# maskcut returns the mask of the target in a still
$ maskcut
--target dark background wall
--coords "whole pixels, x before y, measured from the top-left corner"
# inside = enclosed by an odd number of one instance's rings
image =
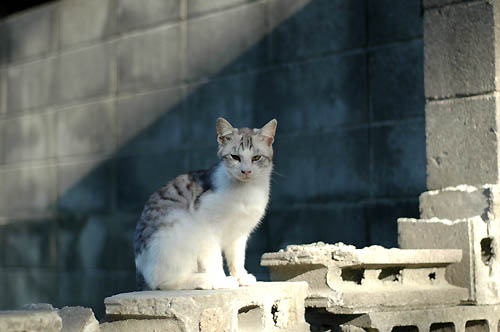
[[[278,119],[275,170],[269,213],[249,242],[246,266],[261,279],[267,279],[266,271],[259,266],[260,254],[294,244],[318,241],[347,243],[362,246],[373,244],[396,246],[396,217],[401,216],[418,217],[418,194],[425,190],[425,151],[422,26],[420,0],[95,0],[61,0],[7,16],[0,21],[0,309],[14,308],[29,302],[50,302],[56,305],[89,305],[102,316],[104,296],[135,289],[132,236],[136,221],[148,196],[172,177],[185,171],[209,167],[216,162],[215,119],[223,115],[236,126],[261,126],[274,117]]]

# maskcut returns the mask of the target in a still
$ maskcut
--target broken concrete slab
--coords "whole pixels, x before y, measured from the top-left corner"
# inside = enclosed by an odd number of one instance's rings
[[[158,326],[162,324],[169,327],[168,331],[290,331],[302,332],[309,331],[309,326],[304,319],[304,302],[307,292],[307,283],[303,282],[277,283],[273,282],[259,282],[254,286],[231,289],[207,290],[150,291],[119,294],[105,299],[106,313],[106,318],[109,322],[101,325],[101,331],[118,331],[123,332],[136,331],[139,326],[142,331],[152,331]]]
[[[494,184],[487,184],[480,186],[463,185],[424,192],[420,196],[420,218],[425,219],[436,218],[453,220],[480,216],[486,221],[491,221],[498,220],[500,216],[500,185]]]
[[[326,244],[319,242],[307,245],[293,245],[274,253],[267,253],[262,256],[261,265],[266,266],[270,269],[271,281],[307,281],[310,287],[305,303],[309,308],[323,308],[331,313],[348,314],[363,313],[373,311],[393,310],[402,306],[409,308],[418,308],[459,303],[467,298],[467,289],[450,285],[445,278],[445,267],[461,260],[461,250],[414,250],[388,249],[378,246],[374,246],[360,249],[342,244]]]
[[[0,331],[5,332],[57,332],[61,331],[62,325],[62,321],[56,311],[50,310],[15,310],[11,311],[0,311]]]
[[[62,320],[62,328],[61,332],[99,332],[99,323],[96,319],[93,312],[90,308],[78,307],[64,307],[57,311]]]
[[[500,303],[500,261],[494,253],[500,250],[498,230],[495,226],[496,222],[490,223],[486,222],[479,216],[456,220],[450,220],[434,218],[430,219],[420,219],[402,218],[398,219],[398,243],[401,248],[410,249],[435,249],[439,248],[462,249],[464,257],[459,264],[450,265],[447,269],[446,278],[450,283],[461,287],[465,287],[469,290],[468,301],[478,304],[495,304]]]
[[[356,330],[356,327],[361,328],[366,331],[395,332],[425,332],[429,331],[434,332],[444,332],[448,331],[452,332],[482,332],[497,331],[500,314],[500,306],[496,305],[473,306],[465,305],[454,306],[426,309],[404,310],[385,312],[374,312],[358,315],[332,315],[324,312],[316,311],[308,312],[308,320],[312,326],[321,326],[325,329],[330,327],[332,331],[336,331],[340,326],[342,331],[349,330]]]

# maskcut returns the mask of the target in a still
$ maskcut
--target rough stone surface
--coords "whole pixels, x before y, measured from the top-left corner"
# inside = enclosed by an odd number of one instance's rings
[[[62,328],[61,332],[99,332],[99,323],[96,319],[91,309],[82,307],[64,307],[57,311],[59,315],[62,319]]]
[[[313,308],[323,308],[332,313],[352,314],[373,311],[395,310],[393,308],[419,308],[447,304],[456,304],[467,298],[467,290],[448,284],[445,278],[445,267],[450,264],[460,262],[461,252],[457,250],[414,250],[386,249],[379,246],[374,246],[361,249],[341,244],[330,245],[320,242],[307,245],[290,245],[283,251],[263,254],[261,264],[270,268],[271,280],[278,281],[307,281],[310,287],[305,306]]]
[[[442,189],[424,192],[420,196],[420,218],[425,219],[437,218],[453,220],[480,216],[485,220],[491,220],[500,219],[500,186],[494,184],[490,185],[484,185],[477,187],[464,185],[453,187],[447,187]]]
[[[499,149],[498,122],[499,96],[482,96],[479,97],[430,102],[426,106],[427,186],[431,190],[464,184],[475,185],[499,182],[498,153]]]
[[[288,331],[301,332],[309,331],[309,326],[304,320],[304,300],[307,289],[307,284],[303,282],[291,283],[258,283],[254,286],[231,289],[206,291],[200,290],[170,291],[155,291],[128,293],[116,295],[105,299],[106,311],[106,316],[108,320],[114,321],[103,326],[103,331],[118,331],[118,327],[124,332],[131,331],[141,325],[133,319],[141,319],[147,329],[152,330],[161,320],[172,327],[172,331]]]
[[[494,253],[499,251],[499,223],[495,220],[484,220],[479,216],[462,219],[452,221],[443,219],[408,219],[402,218],[398,220],[398,241],[401,248],[408,249],[435,249],[439,248],[462,249],[464,259],[458,264],[450,265],[447,269],[446,278],[452,284],[469,289],[468,301],[479,304],[495,304],[500,302],[500,262]]]
[[[341,330],[360,331],[352,328],[358,327],[366,331],[381,331],[388,332],[405,331],[426,332],[424,331],[441,332],[450,331],[463,332],[482,331],[480,332],[497,331],[500,314],[500,306],[495,305],[473,306],[462,305],[439,308],[383,312],[375,312],[354,316],[339,316],[325,315],[312,313],[314,320],[314,324],[326,327],[337,327],[341,324]]]
[[[427,98],[441,98],[468,95],[474,95],[494,91],[496,87],[496,83],[494,15],[494,6],[488,1],[478,1],[473,3],[464,3],[433,10],[426,10],[424,14],[424,57],[425,93]]]
[[[46,310],[48,311],[32,310],[17,311],[0,311],[0,331],[5,332],[57,332],[61,331],[62,325],[62,321],[56,311]]]

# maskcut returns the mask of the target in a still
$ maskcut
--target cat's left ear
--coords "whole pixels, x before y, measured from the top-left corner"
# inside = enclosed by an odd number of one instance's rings
[[[229,134],[230,135],[232,134],[234,129],[230,123],[226,120],[221,117],[217,119],[216,128],[217,126],[217,140],[219,144],[223,144],[230,140]]]
[[[271,146],[274,141],[277,125],[277,121],[278,120],[274,119],[270,121],[264,126],[259,130],[258,134],[263,137],[268,145]]]

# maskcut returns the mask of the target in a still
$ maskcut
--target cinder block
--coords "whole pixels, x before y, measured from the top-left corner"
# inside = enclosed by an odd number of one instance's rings
[[[4,131],[3,142],[5,157],[4,161],[7,163],[15,163],[32,160],[38,160],[47,159],[53,156],[53,131],[51,127],[53,118],[51,114],[33,114],[28,116],[17,118],[11,120],[5,121],[3,127]]]
[[[274,29],[270,34],[272,54],[272,60],[280,62],[294,60],[300,58],[318,56],[331,52],[340,51],[364,47],[367,41],[367,34],[366,20],[359,18],[367,16],[366,2],[358,0],[347,1],[331,0],[310,1],[306,0],[293,1],[281,0],[272,0],[269,5],[270,26]]]
[[[269,267],[272,281],[307,281],[310,286],[305,305],[311,308],[321,308],[336,314],[356,314],[374,311],[386,311],[457,304],[467,298],[467,289],[450,285],[445,278],[445,267],[451,264],[459,262],[462,256],[460,250],[416,250],[388,249],[378,246],[357,249],[353,246],[347,246],[341,243],[334,245],[319,242],[307,245],[295,245],[287,246],[286,250],[273,253],[267,253],[262,256],[261,265]]]
[[[165,151],[162,155],[151,155],[127,157],[117,159],[117,193],[118,207],[124,211],[131,212],[140,212],[143,208],[150,195],[156,190],[178,175],[187,172],[185,165],[186,153],[178,150]],[[195,153],[191,151],[188,153]]]
[[[7,101],[7,113],[12,112],[42,107],[46,106],[53,102],[54,97],[54,89],[57,66],[56,62],[54,58],[47,59],[23,65],[10,67],[6,69]]]
[[[180,0],[144,0],[140,2],[133,0],[118,0],[118,23],[120,32],[122,32],[130,30],[158,24],[170,22],[179,20],[180,16]]]
[[[103,332],[135,332],[133,331],[150,332],[164,331],[173,332],[182,332],[186,331],[182,325],[177,321],[173,319],[128,319],[123,321],[107,322],[100,324],[100,331]]]
[[[42,57],[50,53],[55,45],[54,41],[56,35],[53,30],[54,19],[58,4],[49,5],[26,11],[20,14],[14,15],[0,24],[0,38],[4,47],[4,59],[13,62],[17,62],[38,57]]]
[[[64,307],[56,311],[62,320],[62,328],[61,332],[100,332],[99,323],[96,319],[91,309],[82,307]]]
[[[3,249],[9,254],[5,255],[4,267],[15,268],[41,267],[48,268],[56,266],[57,258],[54,254],[53,242],[55,233],[55,223],[51,220],[22,221],[20,220],[2,226],[1,231],[4,235]]]
[[[279,122],[278,134],[289,134],[308,133],[315,135],[325,132],[331,132],[333,128],[368,123],[369,119],[368,101],[367,58],[365,54],[350,54],[338,56],[331,56],[288,66],[281,66],[277,68],[263,73],[258,76],[254,115],[256,123],[265,123],[274,116]]]
[[[499,252],[498,229],[498,222],[492,221],[484,221],[480,216],[452,221],[441,219],[398,219],[398,241],[401,248],[408,249],[426,249],[443,248],[462,249],[463,257],[461,263],[448,266],[446,274],[449,283],[469,289],[468,301],[479,304],[495,304],[500,302],[500,264],[494,253]]]
[[[499,99],[495,96],[478,97],[426,103],[427,183],[427,187],[431,190],[464,184],[473,185],[496,183],[500,181],[498,161],[499,137],[498,119]]]
[[[162,321],[173,331],[283,331],[303,332],[309,331],[309,326],[304,319],[304,300],[308,285],[304,282],[292,283],[258,283],[254,286],[231,289],[212,290],[154,291],[119,294],[105,299],[107,320],[115,321],[104,326],[104,331],[117,331],[116,326],[123,332],[136,331],[138,327],[143,331],[150,331]],[[143,318],[142,323],[132,320]]]
[[[370,140],[371,167],[370,192],[372,197],[416,196],[425,189],[426,176],[425,165],[426,148],[425,141],[425,124],[423,119],[416,119],[403,123],[381,126],[371,127]]]
[[[192,127],[187,125],[184,114],[185,112],[183,99],[184,95],[183,89],[179,88],[172,88],[170,89],[119,98],[117,102],[117,130],[119,151],[120,155],[140,154],[155,153],[159,154],[163,153],[169,149],[175,149],[191,140],[183,140],[183,133],[189,127],[189,133]],[[212,123],[212,129],[215,130],[215,118],[210,122],[206,122],[205,126]],[[189,121],[197,121],[194,119],[189,119]],[[199,117],[203,116],[200,111]]]
[[[370,99],[371,105],[372,121],[383,121],[396,120],[419,117],[424,117],[425,103],[423,67],[423,44],[421,39],[391,47],[378,49],[372,51],[369,57],[370,65]],[[384,16],[398,16],[396,15],[388,15],[384,10]],[[416,3],[419,1],[408,1],[408,3]],[[370,4],[378,4],[378,2],[370,2]],[[391,31],[399,31],[393,27]],[[402,4],[407,2],[397,2],[397,4]]]
[[[356,129],[312,135],[294,136],[278,136],[274,146],[276,152],[274,158],[276,172],[282,176],[273,176],[273,197],[277,197],[275,202],[288,204],[293,203],[302,203],[308,201],[318,201],[328,202],[340,197],[344,200],[356,200],[368,196],[369,188],[369,145],[367,129]],[[303,174],[315,174],[308,178]]]
[[[106,95],[110,94],[113,90],[114,70],[113,64],[114,60],[114,43],[105,43],[80,50],[75,52],[67,53],[57,58],[57,76],[54,94],[56,101],[60,103],[69,102],[74,102],[75,100]],[[44,81],[43,84],[50,84],[50,82]]]
[[[473,217],[480,216],[486,221],[492,221],[500,219],[500,186],[495,184],[478,186],[463,185],[455,187],[447,187],[442,189],[424,192],[420,196],[420,218],[425,219],[436,218],[454,220]]]
[[[3,198],[5,206],[5,212],[7,215],[16,216],[20,218],[26,217],[39,219],[48,214],[50,215],[53,211],[55,199],[56,186],[55,181],[55,167],[34,167],[28,168],[5,170],[0,172],[0,176],[3,177],[3,183],[2,192],[4,193]]]
[[[60,110],[55,115],[56,146],[56,152],[57,156],[69,156],[84,155],[100,153],[111,153],[115,148],[115,105],[114,101],[106,101],[97,103],[88,104]]]
[[[69,0],[60,3],[60,46],[63,48],[73,46],[79,44],[99,41],[104,40],[116,31],[115,7],[111,0]]]
[[[442,98],[467,95],[475,95],[495,91],[497,87],[496,78],[499,72],[496,65],[497,57],[495,50],[495,7],[490,1],[478,1],[471,3],[467,2],[432,10],[426,10],[424,14],[424,54],[425,92],[427,98]]]
[[[56,311],[45,311],[17,310],[15,311],[0,311],[0,330],[3,332],[32,332],[36,331],[51,332],[57,332],[61,331],[62,325],[62,321]]]
[[[71,303],[78,299],[79,304],[93,309],[96,317],[104,318],[105,314],[104,302],[103,299],[110,294],[117,294],[121,292],[133,290],[136,288],[135,272],[133,269],[117,271],[108,269],[94,269],[88,270],[74,269],[70,272],[57,272],[57,284],[56,292],[53,296],[62,306],[65,303]]]
[[[368,7],[369,27],[368,32],[369,44],[374,45],[422,37],[423,33],[423,26],[421,1],[417,0],[403,1],[394,2],[390,0],[384,0],[382,1],[368,1]],[[422,70],[420,64],[419,69]]]
[[[343,331],[347,327],[356,327],[364,330],[386,332],[412,331],[419,332],[429,331],[433,332],[442,331],[449,331],[466,332],[479,331],[483,332],[494,331],[498,330],[498,323],[500,316],[500,307],[496,305],[473,306],[461,305],[430,309],[408,310],[385,312],[375,312],[354,316],[345,316],[321,315],[323,319],[316,317],[317,321],[329,322],[332,327],[342,324],[344,326]]]
[[[113,182],[112,181],[112,163],[106,160],[105,161],[87,162],[81,162],[74,164],[62,164],[58,166],[58,196],[57,205],[60,210],[71,213],[93,213],[110,211],[111,207],[111,198]]]
[[[143,33],[128,36],[118,41],[118,88],[119,92],[156,89],[164,87],[169,87],[177,85],[180,81],[181,69],[181,37],[179,25],[171,25]]]
[[[250,5],[188,21],[187,32],[187,76],[192,80],[210,77],[221,74],[228,73],[240,72],[259,67],[266,63],[268,47],[259,44],[260,40],[268,33],[266,21],[266,3],[256,3]]]
[[[192,0],[188,2],[188,17],[196,16],[204,14],[211,12],[220,11],[231,8],[235,6],[241,5],[247,3],[251,3],[257,0],[215,0],[211,1],[197,0]]]

